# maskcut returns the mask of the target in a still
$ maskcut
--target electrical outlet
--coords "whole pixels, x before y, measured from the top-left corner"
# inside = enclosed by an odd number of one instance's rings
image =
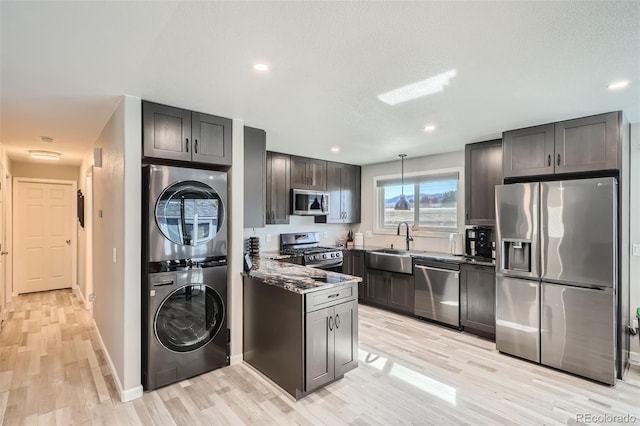
[[[640,244],[633,244],[632,247],[632,252],[633,256],[640,256]]]
[[[324,239],[328,239],[328,233],[326,230],[324,233]]]
[[[268,243],[271,241],[271,234],[266,234],[265,237],[265,242]]]
[[[365,233],[366,238],[372,238],[372,232],[371,230],[367,230]]]
[[[113,248],[112,256],[113,258],[113,263],[117,263],[117,249],[115,248]]]

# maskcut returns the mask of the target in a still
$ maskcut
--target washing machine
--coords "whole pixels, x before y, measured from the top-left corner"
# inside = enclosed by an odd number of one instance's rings
[[[149,164],[142,168],[143,198],[142,221],[143,225],[142,282],[142,380],[144,389],[149,390],[228,365],[227,290],[227,220],[226,212],[227,190],[227,172]]]
[[[143,367],[143,386],[145,390],[151,390],[225,366],[229,364],[227,316],[226,308],[227,292],[227,265],[212,266],[188,265],[172,266],[169,271],[149,274],[146,320]]]
[[[158,165],[147,165],[143,170],[143,187],[146,204],[143,215],[143,220],[146,224],[146,257],[148,262],[171,262],[184,259],[201,260],[208,258],[227,259],[227,228],[226,213],[227,191],[227,172]]]

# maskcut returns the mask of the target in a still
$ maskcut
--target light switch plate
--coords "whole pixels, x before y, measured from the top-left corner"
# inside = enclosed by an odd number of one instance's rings
[[[633,244],[632,247],[632,252],[633,256],[640,256],[640,244]]]

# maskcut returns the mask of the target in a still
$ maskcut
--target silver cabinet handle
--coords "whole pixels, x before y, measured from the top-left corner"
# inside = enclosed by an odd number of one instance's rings
[[[561,162],[561,156],[559,152],[557,155],[557,165],[560,166]]]
[[[186,152],[189,152],[189,140],[190,139],[186,138],[186,144],[185,142]]]
[[[333,317],[329,317],[329,330],[332,331],[333,331]]]
[[[69,245],[71,244],[71,240],[66,240],[66,244]]]
[[[335,328],[338,329],[340,325],[340,319],[338,314],[336,314],[335,324]]]

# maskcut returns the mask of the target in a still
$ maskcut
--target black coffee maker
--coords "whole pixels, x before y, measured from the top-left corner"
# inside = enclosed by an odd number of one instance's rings
[[[492,229],[487,227],[474,227],[465,230],[465,251],[467,255],[487,258],[489,259],[493,258],[493,252],[491,236]]]

